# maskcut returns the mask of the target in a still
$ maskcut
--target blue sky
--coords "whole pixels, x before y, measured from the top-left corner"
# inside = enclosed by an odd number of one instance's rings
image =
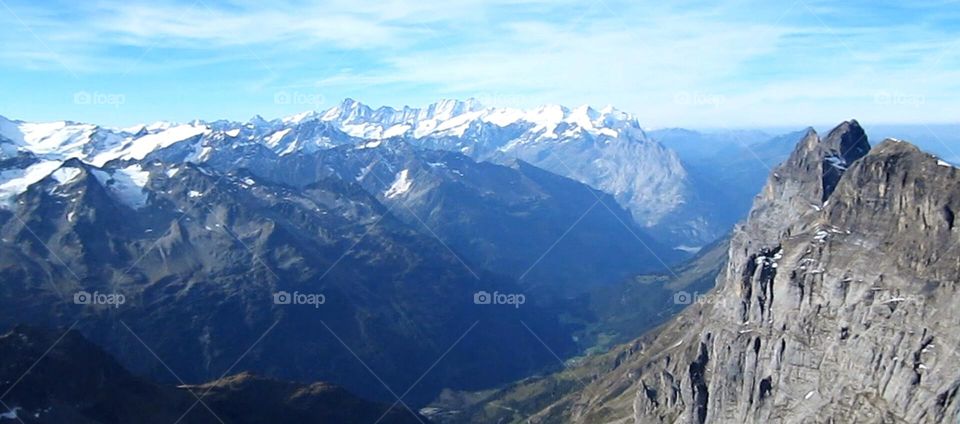
[[[339,0],[319,2],[186,0],[173,2],[0,0],[0,115],[27,120],[73,120],[119,126],[154,120],[230,119],[245,120],[256,114],[274,118],[312,109],[325,109],[350,96],[371,105],[424,105],[440,98],[477,98],[487,105],[528,107],[546,103],[612,105],[635,114],[646,126],[731,127],[828,124],[855,117],[863,122],[890,123],[958,122],[957,101],[960,97],[960,4],[956,1],[682,1],[548,0],[390,0],[370,2]]]

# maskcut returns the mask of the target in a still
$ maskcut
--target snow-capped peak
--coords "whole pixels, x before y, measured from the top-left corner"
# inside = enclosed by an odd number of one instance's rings
[[[281,119],[284,124],[297,124],[302,122],[306,120],[314,118],[318,116],[315,111],[306,111]]]
[[[265,119],[260,115],[258,114],[249,119],[248,124],[255,127],[265,126],[270,124],[270,121],[269,121]]]
[[[561,138],[555,131],[562,122],[574,132],[581,131],[597,136],[617,137],[625,130],[631,138],[645,138],[637,119],[608,105],[599,111],[586,104],[571,110],[560,105],[545,105],[526,110],[510,108],[485,107],[475,99],[460,100],[444,99],[422,108],[404,107],[400,109],[385,106],[375,109],[349,98],[338,105],[322,113],[319,119],[335,124],[343,131],[356,137],[378,139],[400,136],[411,136],[416,139],[432,136],[462,136],[471,125],[490,124],[501,128],[513,125],[525,126],[530,131],[544,137]]]
[[[365,119],[372,115],[372,110],[367,106],[351,98],[346,98],[338,105],[326,111],[321,115],[321,119],[325,121],[353,122],[361,119]]]
[[[471,98],[465,101],[449,99],[444,99],[430,105],[421,112],[420,119],[434,119],[442,121],[448,120],[465,113],[477,111],[484,108],[476,99]]]

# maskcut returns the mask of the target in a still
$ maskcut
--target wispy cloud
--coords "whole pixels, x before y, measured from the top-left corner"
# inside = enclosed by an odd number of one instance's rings
[[[835,2],[808,0],[775,3],[750,1],[643,3],[611,0],[571,1],[443,0],[363,2],[332,0],[317,3],[293,0],[275,2],[192,0],[169,2],[115,1],[45,3],[4,0],[10,11],[0,10],[0,23],[9,29],[0,35],[5,47],[0,53],[0,74],[45,87],[43,79],[78,74],[78,80],[118,91],[135,90],[154,105],[139,111],[134,101],[123,112],[132,116],[155,110],[172,92],[181,97],[175,100],[192,106],[174,112],[207,117],[221,113],[293,113],[264,101],[275,90],[297,88],[320,91],[327,99],[350,96],[391,104],[422,104],[440,96],[503,99],[526,106],[547,102],[613,104],[634,112],[651,125],[726,125],[828,121],[851,116],[888,120],[955,120],[951,99],[960,93],[956,78],[960,65],[960,12],[949,2]],[[884,95],[923,98],[923,103],[876,101]],[[224,105],[224,94],[212,95],[204,90],[226,90],[233,87],[241,92]]]

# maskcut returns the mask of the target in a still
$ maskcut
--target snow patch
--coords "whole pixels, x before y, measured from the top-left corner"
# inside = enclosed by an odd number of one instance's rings
[[[387,138],[404,135],[411,127],[408,125],[403,124],[399,124],[391,127],[384,131],[382,135],[383,138]]]
[[[199,153],[196,156],[196,160],[201,162],[205,161],[209,159],[213,151],[213,148],[209,146],[203,146]]]
[[[144,189],[149,179],[149,172],[143,170],[139,164],[135,164],[128,167],[115,170],[112,174],[101,170],[94,170],[93,174],[120,202],[132,208],[137,209],[144,207],[147,203],[148,198],[148,194]]]
[[[81,174],[81,170],[74,167],[61,167],[50,174],[58,183],[63,184],[67,183],[71,181]]]
[[[394,181],[389,189],[383,194],[387,198],[393,198],[405,193],[408,192],[412,185],[412,181],[409,177],[409,169],[405,169],[397,173]]]
[[[818,230],[813,239],[818,242],[825,242],[829,235],[829,232],[822,230]]]
[[[843,158],[836,156],[829,156],[824,159],[833,167],[840,170],[847,170],[846,162]]]
[[[280,142],[292,129],[288,128],[275,132],[265,139],[266,143],[269,147],[273,148],[277,147]]]
[[[18,417],[18,413],[22,408],[18,407],[14,407],[9,411],[4,413],[0,413],[0,418],[5,419],[19,419]]]
[[[689,253],[694,254],[698,252],[702,249],[702,246],[693,246],[679,245],[673,248],[676,250],[678,250]]]
[[[382,142],[379,140],[375,140],[373,141],[367,142],[358,146],[357,148],[358,150],[362,149],[375,148],[380,146]]]

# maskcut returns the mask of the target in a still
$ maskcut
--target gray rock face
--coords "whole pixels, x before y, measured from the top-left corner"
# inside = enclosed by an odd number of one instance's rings
[[[536,422],[603,422],[756,423],[859,422],[920,423],[956,422],[960,414],[957,392],[960,386],[957,284],[960,279],[960,233],[955,224],[955,213],[960,207],[960,172],[905,142],[888,140],[871,150],[856,121],[841,124],[822,140],[810,131],[788,160],[774,172],[746,222],[733,235],[727,268],[718,278],[717,289],[658,331],[616,351],[613,366],[597,373],[587,386],[544,409],[532,419]]]

